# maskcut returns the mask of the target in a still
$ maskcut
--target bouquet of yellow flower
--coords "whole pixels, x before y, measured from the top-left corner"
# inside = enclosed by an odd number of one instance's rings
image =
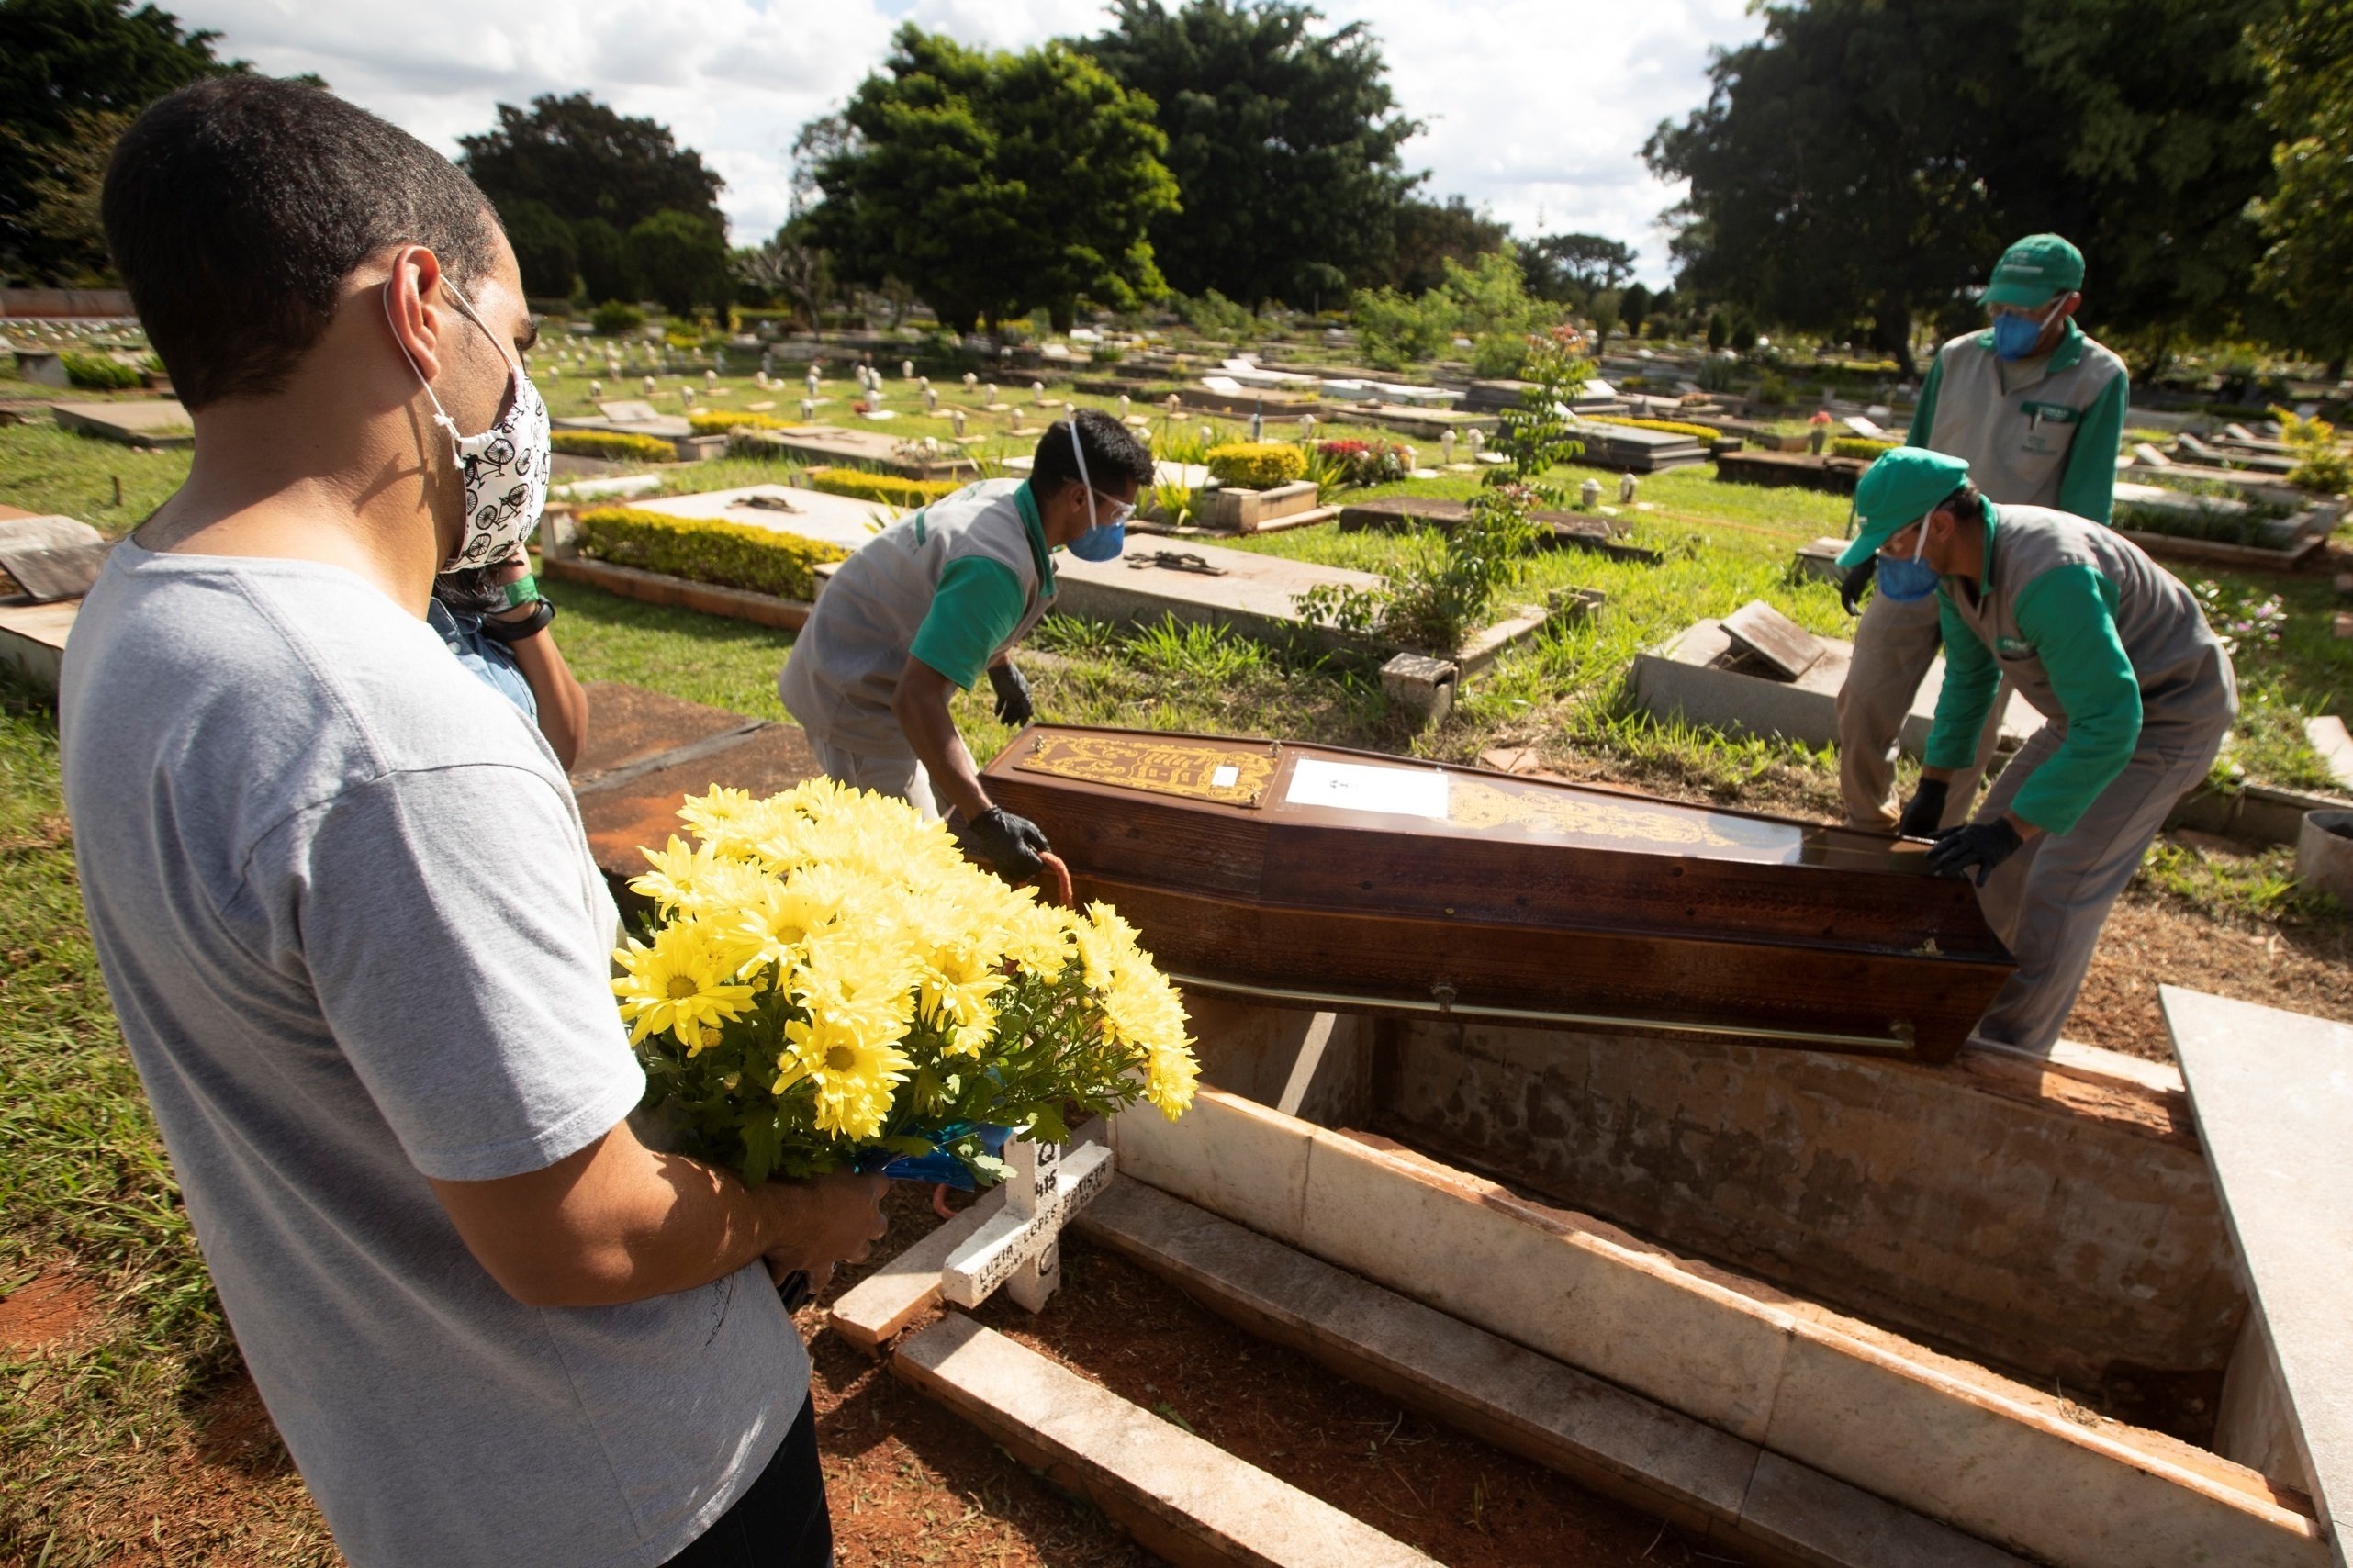
[[[1125,921],[1105,903],[1077,912],[1054,907],[965,860],[940,823],[926,823],[902,801],[820,778],[764,800],[723,788],[688,800],[679,814],[697,840],[644,852],[653,868],[631,884],[657,906],[651,932],[619,949],[614,989],[648,1075],[646,1108],[663,1121],[680,1152],[739,1171],[748,1182],[854,1168],[988,1186],[1007,1172],[996,1153],[1007,1129],[1044,1142],[1068,1137],[1067,1114],[1101,1114],[1146,1098],[1172,1120],[1190,1105],[1197,1075],[1181,1001]]]

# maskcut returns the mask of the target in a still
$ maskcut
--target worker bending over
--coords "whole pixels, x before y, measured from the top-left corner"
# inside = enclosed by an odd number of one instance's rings
[[[1027,684],[1007,655],[1050,607],[1057,593],[1052,552],[1066,547],[1083,561],[1117,557],[1137,492],[1154,475],[1151,454],[1116,418],[1084,409],[1044,432],[1027,481],[996,480],[972,484],[890,525],[839,566],[797,639],[778,681],[779,698],[806,732],[819,764],[831,778],[904,799],[928,817],[953,810],[966,850],[1013,882],[1036,879],[1048,841],[1036,824],[992,804],[950,712],[950,698],[989,675],[1000,721],[1019,727],[1034,716]]]
[[[2054,508],[2104,525],[2111,520],[2116,454],[2128,400],[2127,371],[2119,356],[2084,334],[2072,319],[2082,300],[2083,258],[2075,246],[2054,233],[2021,239],[2002,254],[1985,296],[1990,326],[1944,343],[1925,378],[1908,443],[1964,458],[1981,494],[1997,504]],[[1850,826],[1882,832],[1895,827],[1895,760],[1900,729],[1940,647],[1934,576],[1907,561],[1872,562],[1867,556],[1843,587],[1850,613],[1876,569],[1877,592],[1860,617],[1850,670],[1838,698],[1842,797]],[[2007,698],[1989,707],[1984,736],[1950,793],[1947,823],[1966,820]]]
[[[2233,665],[2187,587],[2111,529],[2053,509],[1990,503],[1969,481],[1970,465],[1955,456],[1906,446],[1879,457],[1857,485],[1858,535],[1839,559],[1850,569],[1874,556],[1932,569],[1947,666],[1918,791],[1900,818],[1904,834],[1934,837],[1929,864],[1946,875],[1975,871],[1985,916],[2019,964],[1976,1029],[1977,1037],[2041,1052],[2052,1047],[2078,994],[2107,913],[2177,801],[2204,778],[2235,716]],[[1955,777],[1973,762],[1988,708],[2005,678],[2048,722],[2005,767],[1970,823],[1937,832]]]

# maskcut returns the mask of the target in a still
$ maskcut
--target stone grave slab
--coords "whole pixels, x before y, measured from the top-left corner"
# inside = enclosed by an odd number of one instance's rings
[[[2159,997],[2204,1149],[2252,1298],[2252,1324],[2284,1391],[2301,1475],[2281,1478],[2310,1486],[2316,1512],[2331,1532],[2332,1562],[2345,1568],[2353,1534],[2353,1317],[2345,1309],[2343,1263],[2353,1252],[2353,1189],[2343,1182],[2347,1126],[2353,1126],[2353,1026],[2163,985]]]
[[[614,400],[597,403],[597,407],[607,420],[629,424],[648,424],[661,421],[665,418],[649,400]]]
[[[683,415],[653,414],[650,405],[637,404],[614,406],[646,409],[650,417],[618,420],[608,417],[564,417],[552,420],[555,429],[642,435],[672,442],[695,435],[690,421]]]
[[[81,600],[70,599],[55,603],[0,605],[0,662],[13,668],[37,689],[54,692],[58,688],[63,651]]]
[[[1574,432],[1585,450],[1572,461],[1579,465],[1623,472],[1652,473],[1708,461],[1709,448],[1686,433],[1618,425],[1580,424]]]
[[[1822,656],[1825,644],[1762,599],[1751,600],[1722,621],[1722,626],[1734,646],[1765,662],[1782,678],[1795,682]]]
[[[1843,575],[1835,563],[1848,542],[1844,537],[1825,537],[1813,540],[1795,552],[1794,572],[1799,578],[1815,578],[1834,583],[1840,581]]]
[[[102,543],[105,536],[86,523],[60,514],[28,514],[8,509],[0,514],[0,549],[52,549]]]
[[[1451,529],[1469,518],[1469,503],[1446,498],[1397,496],[1351,504],[1339,509],[1339,521],[1343,532],[1369,527],[1394,530],[1419,526]],[[1549,526],[1551,542],[1556,547],[1573,548],[1647,565],[1658,565],[1663,558],[1658,552],[1614,540],[1607,523],[1597,517],[1561,510],[1540,510],[1532,514],[1537,521]]]
[[[1755,674],[1721,620],[1707,619],[1637,655],[1631,675],[1635,703],[1662,720],[1681,720],[1738,734],[1790,740],[1819,747],[1837,741],[1836,696],[1852,661],[1852,643],[1821,638],[1821,655],[1793,682]],[[1899,737],[1904,756],[1922,756],[1942,685],[1944,665],[1940,655],[1914,698]],[[1998,747],[2010,751],[2042,726],[2043,718],[2015,693],[2003,712]]]
[[[113,545],[112,541],[50,547],[15,548],[0,545],[0,571],[5,571],[33,602],[43,603],[83,597],[95,582]]]
[[[1804,487],[1830,493],[1851,495],[1866,464],[1860,460],[1798,453],[1744,451],[1720,453],[1715,459],[1718,476],[1730,482]]]
[[[2341,717],[2332,714],[2308,719],[2304,726],[2307,741],[2327,764],[2333,778],[2340,787],[2353,787],[2353,736]]]
[[[818,424],[785,430],[764,430],[745,432],[745,440],[809,464],[857,464],[902,477],[969,479],[979,477],[978,465],[967,457],[945,452],[932,456],[903,453],[904,440],[877,431],[855,431]]]
[[[177,399],[106,401],[51,404],[53,417],[60,427],[79,433],[140,448],[193,447],[194,438],[191,418]]]
[[[1147,548],[1140,540],[1114,560],[1099,563],[1081,562],[1066,552],[1056,562],[1057,613],[1124,625],[1150,626],[1171,615],[1179,623],[1221,625],[1247,636],[1277,639],[1309,629],[1294,606],[1297,596],[1314,588],[1329,585],[1368,590],[1380,588],[1385,580],[1374,574],[1328,566],[1188,541],[1179,549]]]
[[[782,485],[761,485],[721,491],[640,500],[633,509],[683,518],[714,518],[812,539],[854,551],[901,513],[891,505]]]

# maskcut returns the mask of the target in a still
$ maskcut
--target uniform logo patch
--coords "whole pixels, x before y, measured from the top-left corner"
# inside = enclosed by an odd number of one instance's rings
[[[1996,640],[1996,651],[1999,657],[2013,659],[2031,656],[2034,651],[2032,644],[2022,639],[2007,635],[2000,635]]]

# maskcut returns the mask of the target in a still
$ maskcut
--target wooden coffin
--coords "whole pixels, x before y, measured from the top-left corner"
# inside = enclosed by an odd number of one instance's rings
[[[983,771],[992,799],[1039,824],[1070,868],[1080,898],[1110,900],[1137,925],[1165,969],[1190,984],[1302,1004],[1735,1036],[1759,1043],[1947,1059],[2015,966],[1984,923],[1968,882],[1929,875],[1918,852],[1876,835],[1375,754],[1258,740],[1041,725],[1027,728]]]

